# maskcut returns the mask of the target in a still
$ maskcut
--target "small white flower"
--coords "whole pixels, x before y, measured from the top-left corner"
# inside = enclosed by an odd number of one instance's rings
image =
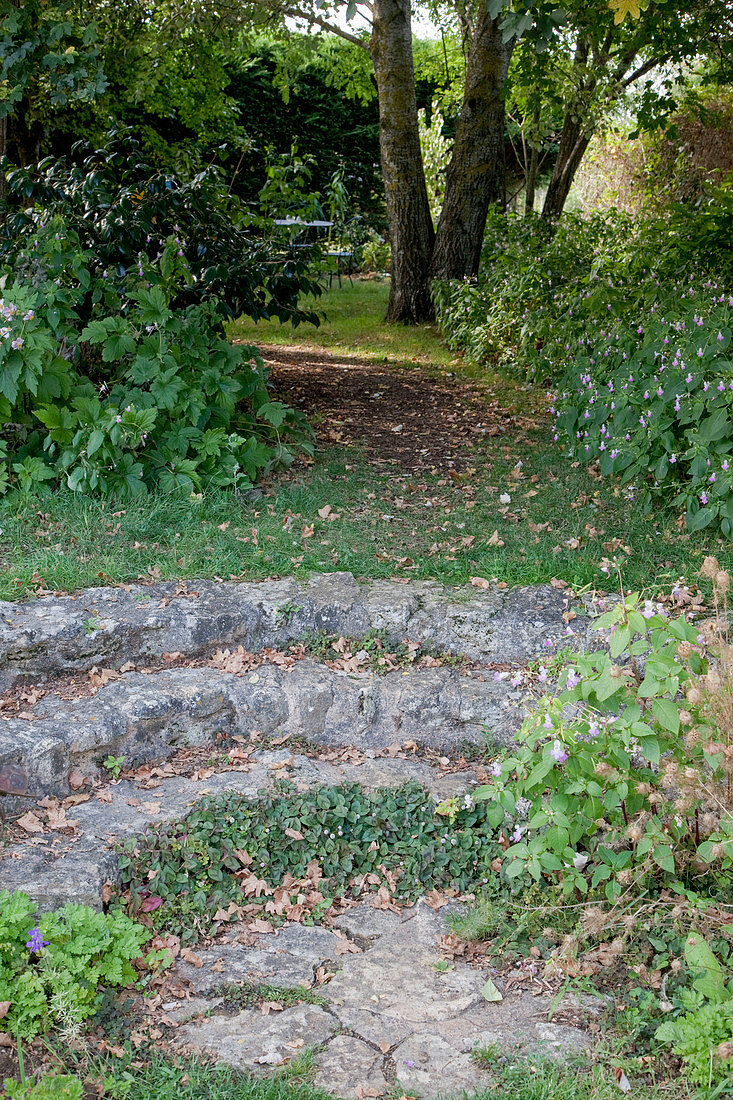
[[[499,498],[500,504],[507,504],[511,503],[511,498],[510,494],[506,493],[502,493]]]

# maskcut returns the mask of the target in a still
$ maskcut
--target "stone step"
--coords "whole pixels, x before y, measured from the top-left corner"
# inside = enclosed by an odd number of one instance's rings
[[[261,790],[272,789],[276,777],[285,775],[300,789],[357,782],[366,788],[394,787],[409,781],[417,781],[437,799],[460,795],[477,782],[473,769],[445,774],[418,759],[368,757],[359,764],[328,762],[282,751],[254,751],[244,765],[191,778],[182,775],[161,779],[155,786],[128,778],[96,787],[87,800],[67,809],[67,817],[75,823],[72,832],[48,828],[0,849],[0,890],[22,890],[36,900],[42,910],[54,909],[70,901],[101,908],[103,884],[117,881],[115,844],[143,832],[148,825],[185,817],[206,796],[216,796],[231,790],[253,799]]]
[[[165,759],[181,747],[207,744],[256,731],[266,735],[291,735],[314,743],[375,749],[412,740],[423,746],[445,750],[463,743],[507,743],[522,720],[522,691],[491,675],[442,667],[389,672],[385,675],[340,673],[307,658],[285,668],[270,663],[239,675],[204,667],[172,669],[148,674],[130,672],[100,688],[93,697],[68,701],[49,692],[30,713],[33,720],[14,718],[0,720],[0,776],[14,775],[30,795],[67,795],[72,768],[93,778],[99,775],[99,761],[109,754],[124,757],[126,766]]]
[[[283,648],[317,632],[361,638],[371,630],[384,630],[392,644],[407,638],[435,650],[464,655],[475,661],[523,662],[568,642],[568,596],[550,586],[482,590],[470,585],[451,587],[428,581],[358,583],[350,573],[318,574],[305,583],[292,578],[245,583],[192,582],[95,588],[64,596],[45,596],[31,602],[0,603],[0,691],[21,680],[36,682],[53,675],[90,669],[94,665],[113,668],[175,651],[190,656],[212,651],[216,647]],[[573,632],[582,639],[594,610],[590,600],[574,601]]]
[[[261,1076],[295,1059],[304,1048],[314,1048],[315,1085],[345,1100],[399,1094],[429,1098],[487,1091],[492,1078],[471,1055],[477,1049],[492,1048],[499,1063],[525,1053],[559,1059],[575,1056],[594,1044],[583,1025],[606,1008],[601,998],[568,994],[560,996],[530,980],[513,989],[484,959],[478,966],[454,956],[449,963],[440,946],[447,931],[444,908],[437,912],[422,901],[397,913],[378,909],[364,901],[333,921],[333,929],[288,924],[277,933],[244,937],[234,929],[223,940],[197,953],[199,966],[179,960],[172,981],[193,995],[190,999],[166,1002],[163,1007],[175,1046]],[[313,990],[321,1004],[303,1003],[264,1016],[256,1006],[232,1012],[223,993],[233,994],[242,982]],[[489,1004],[482,990],[490,977],[501,998]],[[333,979],[319,983],[314,976],[337,970]],[[344,935],[351,949],[344,953]]]

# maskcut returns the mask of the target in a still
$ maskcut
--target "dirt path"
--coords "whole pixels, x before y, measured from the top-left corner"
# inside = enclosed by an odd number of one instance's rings
[[[457,380],[437,380],[419,368],[401,372],[393,367],[319,349],[265,346],[261,350],[279,397],[316,419],[316,434],[320,444],[361,443],[370,461],[377,463],[395,462],[405,470],[456,469],[470,459],[470,451],[483,437],[499,437],[514,428],[529,426],[530,421],[510,408],[502,408],[487,388]]]

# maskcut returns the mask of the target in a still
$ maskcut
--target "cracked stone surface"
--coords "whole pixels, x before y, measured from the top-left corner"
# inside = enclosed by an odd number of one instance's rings
[[[418,781],[438,799],[464,793],[476,781],[472,770],[443,775],[422,761],[396,758],[366,759],[363,764],[332,764],[282,750],[253,752],[247,771],[222,771],[197,780],[181,776],[164,779],[151,791],[128,779],[113,783],[69,812],[69,818],[78,821],[78,832],[71,837],[50,831],[0,851],[0,887],[11,890],[22,889],[37,901],[41,909],[54,909],[69,901],[101,907],[103,883],[116,880],[117,860],[113,845],[142,831],[147,824],[184,817],[205,797],[233,791],[254,799],[260,790],[272,788],[275,771],[283,769],[299,788],[357,782],[366,788],[397,786],[408,780]]]
[[[93,664],[110,667],[175,651],[194,656],[218,646],[242,646],[249,650],[286,646],[315,631],[359,637],[372,629],[384,629],[390,641],[412,640],[477,660],[523,661],[543,652],[545,643],[566,644],[566,596],[549,586],[480,590],[468,585],[450,587],[429,581],[359,583],[350,573],[317,574],[304,583],[291,578],[237,584],[199,581],[182,586],[171,583],[92,588],[66,596],[48,596],[24,603],[0,602],[0,691],[20,679],[40,680],[52,674],[89,669]],[[588,623],[582,616],[572,624],[581,636]]]
[[[264,1018],[257,1009],[246,1009],[233,1016],[212,1015],[196,1024],[187,1024],[182,1031],[190,1046],[213,1055],[217,1060],[242,1070],[262,1072],[291,1060],[305,1047],[319,1046],[334,1037],[338,1029],[338,1022],[320,1006],[301,1004]]]
[[[253,948],[231,943],[207,952],[200,971],[179,961],[175,977],[190,984],[197,1004],[203,990],[215,987],[205,972],[226,948],[226,971],[231,981],[235,973],[248,974],[248,956],[260,966],[263,953],[277,966],[268,984],[291,986],[292,968],[306,960],[313,968],[334,962],[342,968],[330,982],[314,986],[325,1006],[304,1005],[264,1017],[254,1008],[226,1018],[216,1010],[210,1018],[191,1021],[177,1031],[177,1042],[190,1049],[209,1051],[220,1061],[258,1071],[293,1058],[305,1047],[315,1048],[316,1084],[337,1096],[356,1100],[385,1093],[395,1085],[416,1096],[429,1098],[485,1088],[485,1072],[471,1055],[476,1048],[494,1047],[502,1058],[535,1051],[559,1059],[592,1045],[583,1028],[556,1021],[558,1006],[552,996],[510,991],[501,1002],[488,1004],[480,992],[491,971],[456,959],[449,970],[435,970],[440,957],[437,944],[446,927],[442,914],[421,903],[398,914],[363,903],[342,915],[335,923],[362,951],[336,958],[336,936],[325,928],[285,927],[276,935],[259,936]],[[573,998],[566,1005],[575,1019],[594,1017],[604,1007],[597,1000]]]
[[[0,766],[17,766],[25,772],[29,792],[36,796],[68,794],[70,770],[80,769],[90,776],[98,775],[97,761],[108,754],[124,757],[128,765],[163,760],[182,747],[210,744],[219,736],[245,735],[256,729],[267,735],[292,735],[323,744],[378,749],[410,739],[442,751],[465,742],[482,743],[487,733],[498,743],[506,743],[522,720],[521,692],[488,674],[480,680],[447,667],[393,672],[381,677],[365,674],[346,675],[305,659],[289,670],[266,664],[252,674],[239,676],[208,668],[183,668],[150,674],[130,673],[102,688],[93,697],[66,701],[50,694],[37,703],[33,722],[16,718],[0,721]]]

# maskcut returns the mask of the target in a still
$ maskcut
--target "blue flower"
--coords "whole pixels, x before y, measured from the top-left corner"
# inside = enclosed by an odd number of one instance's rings
[[[39,928],[35,927],[30,930],[29,935],[29,939],[26,944],[27,949],[33,954],[37,954],[41,952],[44,947],[49,945],[49,941],[44,940]]]

